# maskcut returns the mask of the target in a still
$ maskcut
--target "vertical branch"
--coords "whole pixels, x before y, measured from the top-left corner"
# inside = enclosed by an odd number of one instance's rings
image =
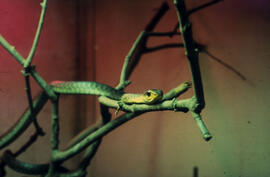
[[[196,113],[191,111],[191,114],[200,130],[203,136],[203,139],[207,141],[209,141],[212,137],[212,136],[208,130],[201,117],[200,114]]]
[[[39,39],[43,23],[46,10],[47,4],[47,0],[43,0],[42,4],[41,2],[40,4],[42,8],[42,9],[39,22],[35,37],[30,51],[28,56],[24,64],[24,66],[25,68],[31,65],[32,60],[35,53],[36,49]]]
[[[31,115],[33,114],[33,109],[34,111],[33,104],[31,90],[29,77],[30,75],[27,71],[26,67],[24,71],[23,70],[24,79],[25,77],[26,93],[27,97],[30,111]],[[45,134],[42,129],[39,125],[35,116],[31,116],[33,120],[34,125],[36,129],[37,135],[45,135]]]
[[[200,70],[198,58],[198,50],[192,36],[192,31],[191,24],[189,21],[188,16],[188,12],[187,12],[184,0],[174,0],[174,5],[175,5],[178,17],[180,31],[182,34],[185,50],[185,54],[189,62],[189,64],[192,76],[194,92],[196,101],[196,107],[192,110],[190,110],[192,115],[198,126],[202,134],[204,139],[208,142],[212,137],[204,123],[200,115],[201,110],[204,108],[205,104],[203,88]]]
[[[174,2],[176,9],[178,17],[179,23],[180,32],[182,33],[182,36],[184,44],[185,50],[185,54],[189,62],[190,67],[191,71],[194,89],[195,96],[197,100],[198,104],[198,108],[195,112],[200,112],[204,107],[205,105],[203,89],[201,77],[199,64],[198,57],[198,49],[197,49],[192,36],[192,31],[191,24],[188,19],[188,15],[184,1],[185,0],[174,0]]]
[[[57,96],[57,99],[53,101],[52,102],[52,120],[51,125],[52,123],[51,138],[51,159],[49,168],[48,172],[49,173],[45,176],[48,177],[54,176],[55,171],[57,167],[57,163],[54,161],[53,160],[53,155],[58,152],[59,142],[59,120],[58,105],[59,101]]]
[[[58,108],[58,99],[54,101],[52,101],[52,133],[51,138],[52,150],[56,150],[58,149],[59,141],[59,119],[58,115],[59,117]]]

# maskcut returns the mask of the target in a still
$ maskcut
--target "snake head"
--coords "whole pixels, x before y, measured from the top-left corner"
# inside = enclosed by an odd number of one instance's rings
[[[163,96],[163,94],[162,90],[158,89],[149,89],[151,90],[147,90],[143,95],[144,95],[144,102],[147,104],[152,104],[157,102],[161,100]]]

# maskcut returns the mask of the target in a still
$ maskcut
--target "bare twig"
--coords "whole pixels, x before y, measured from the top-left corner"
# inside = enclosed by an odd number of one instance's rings
[[[143,30],[143,32],[141,32],[133,45],[130,50],[128,54],[125,59],[124,64],[123,64],[121,73],[120,77],[120,81],[116,89],[122,89],[126,87],[130,82],[128,80],[129,76],[131,75],[132,71],[135,68],[134,63],[132,68],[132,62],[131,60],[135,61],[136,58],[140,58],[141,54],[141,52],[140,52],[136,55],[135,51],[136,53],[139,49],[140,51],[144,50],[145,46],[146,38],[146,34]]]
[[[23,70],[24,79],[25,77],[26,93],[27,97],[30,110],[31,114],[33,111],[33,104],[31,90],[30,82],[29,77],[30,74],[28,72],[26,67],[24,71]],[[32,117],[35,129],[36,129],[37,134],[42,136],[46,134],[45,133],[39,125],[37,121],[36,117]]]
[[[201,78],[200,69],[198,61],[198,51],[196,48],[195,43],[193,39],[192,34],[191,24],[188,19],[188,15],[184,1],[185,0],[174,0],[174,2],[176,9],[179,21],[180,26],[179,27],[182,34],[185,50],[185,54],[189,62],[190,67],[191,71],[194,89],[195,96],[199,104],[199,107],[197,111],[200,112],[201,109],[203,109],[205,104],[204,97],[202,82]]]
[[[198,59],[198,53],[199,51],[194,40],[193,41],[191,23],[189,22],[188,15],[189,15],[186,9],[185,3],[184,0],[174,0],[174,2],[176,9],[178,17],[180,31],[181,31],[185,49],[185,54],[189,62],[190,67],[194,86],[194,91],[196,102],[196,107],[194,110],[190,110],[194,119],[195,120],[203,135],[203,138],[207,141],[209,141],[212,137],[209,132],[202,120],[200,114],[201,110],[203,109],[205,105],[203,88],[200,70]]]
[[[102,138],[101,138],[97,140],[92,144],[90,145],[86,151],[82,161],[81,162],[79,166],[80,169],[84,170],[88,167],[90,163],[92,158],[93,158],[97,151],[102,141]],[[100,127],[103,126],[111,120],[111,113],[110,115],[108,107],[101,104],[100,103],[100,107],[102,119]]]
[[[17,52],[16,48],[8,43],[3,37],[0,33],[0,43],[14,58],[14,59],[22,65],[24,65],[25,60],[19,52]]]
[[[36,141],[39,135],[40,134],[36,131],[29,139],[21,148],[20,146],[20,149],[14,153],[15,158],[16,157],[23,153],[24,152]]]
[[[35,37],[33,42],[32,47],[26,60],[24,64],[24,68],[26,68],[30,66],[34,55],[36,50],[37,45],[39,40],[40,35],[43,23],[46,10],[47,4],[47,0],[42,0],[44,1],[40,4],[42,8],[39,22]]]
[[[33,66],[29,68],[29,72],[38,83],[45,92],[46,92],[50,99],[55,100],[57,96],[56,95],[50,87],[42,78],[35,70],[35,67]],[[10,45],[2,36],[1,34],[0,36],[0,44],[14,57],[17,62],[23,66],[24,66],[25,60],[19,52],[18,53],[14,46]]]
[[[203,136],[203,139],[207,141],[209,141],[212,137],[212,136],[208,130],[200,115],[201,114],[196,113],[192,111],[191,110],[191,114],[197,124],[197,125],[199,128]]]
[[[116,89],[122,89],[127,86],[130,82],[129,83],[128,79],[139,62],[145,50],[147,41],[149,36],[148,37],[147,33],[151,33],[156,26],[160,20],[165,14],[169,8],[168,3],[164,2],[159,9],[159,10],[155,15],[150,21],[143,31],[140,33],[137,39],[133,45],[125,59],[122,69],[120,80],[120,81]]]

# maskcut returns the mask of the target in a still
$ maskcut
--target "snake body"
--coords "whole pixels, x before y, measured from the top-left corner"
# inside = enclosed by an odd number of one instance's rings
[[[151,89],[142,94],[126,93],[122,91],[116,89],[110,86],[96,82],[84,81],[75,81],[77,82],[71,81],[66,82],[64,81],[55,81],[50,84],[53,90],[53,91],[59,94],[88,94],[92,95],[105,96],[115,100],[117,100],[127,104],[152,104],[156,103],[161,100],[163,95],[162,90],[156,89]]]
[[[53,81],[50,85],[53,91],[58,94],[85,94],[103,96],[128,104],[153,104],[158,102],[162,100],[163,95],[162,90],[156,89],[151,89],[142,94],[126,93],[107,85],[95,82],[85,81],[67,81],[69,82],[63,81]],[[27,174],[45,174],[48,172],[49,164],[33,164],[22,162],[18,160],[10,154],[6,153],[3,157],[3,159],[8,166],[17,171]],[[42,107],[48,99],[44,93],[40,94],[44,96],[39,99],[45,102],[37,105]],[[8,138],[8,140],[4,141],[2,145],[6,145],[12,142],[13,138]],[[38,109],[35,101],[34,105],[35,109]],[[24,129],[20,127],[21,131],[20,132]],[[30,114],[29,110],[27,114]],[[29,117],[30,116],[24,116]],[[28,125],[31,123],[27,124]]]
[[[54,92],[61,94],[87,94],[92,95],[105,96],[115,100],[120,100],[124,92],[117,90],[110,86],[96,82],[84,81],[67,81],[69,82],[61,81],[55,81],[51,83],[51,86]]]

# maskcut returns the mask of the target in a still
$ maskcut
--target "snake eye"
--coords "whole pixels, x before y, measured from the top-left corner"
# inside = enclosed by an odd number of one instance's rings
[[[152,92],[148,91],[144,94],[146,94],[146,96],[150,97],[151,95],[151,93]]]

